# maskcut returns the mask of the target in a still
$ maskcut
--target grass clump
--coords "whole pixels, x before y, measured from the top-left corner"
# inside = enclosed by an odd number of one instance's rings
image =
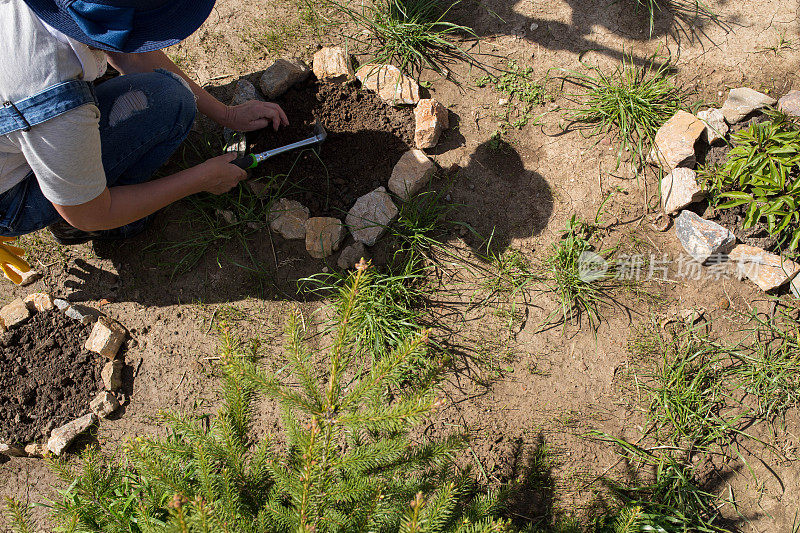
[[[591,528],[594,533],[634,533],[649,532],[674,533],[696,532],[701,533],[724,532],[729,530],[718,524],[720,498],[702,487],[697,481],[693,467],[678,459],[671,453],[661,453],[600,433],[594,433],[595,437],[618,446],[623,457],[634,464],[647,467],[653,474],[649,480],[630,479],[624,480],[604,479],[617,501],[594,519]]]
[[[731,147],[727,161],[721,166],[706,167],[701,174],[716,206],[720,209],[744,208],[742,228],[746,230],[760,224],[790,252],[796,252],[800,241],[800,128],[791,121],[773,115],[773,119],[763,123],[758,123],[731,135]]]
[[[325,0],[327,4],[367,31],[368,37],[376,47],[373,62],[384,64],[394,63],[404,72],[418,78],[424,69],[430,69],[441,75],[450,75],[446,65],[455,61],[471,61],[469,54],[450,39],[459,35],[475,35],[472,28],[446,21],[448,13],[459,1],[442,3],[438,0],[369,0],[357,8],[352,8],[345,2],[338,0]],[[354,40],[358,41],[363,38],[355,35]]]
[[[684,90],[677,86],[674,78],[671,74],[672,67],[668,61],[659,62],[659,56],[653,55],[643,67],[635,65],[632,58],[626,59],[609,73],[596,66],[589,66],[589,73],[574,72],[566,79],[586,90],[577,102],[577,107],[569,111],[567,117],[589,131],[590,136],[611,134],[618,138],[620,149],[617,159],[617,167],[621,163],[623,152],[630,152],[634,168],[643,168],[658,129],[682,107],[685,96]]]
[[[590,241],[592,227],[573,215],[566,225],[566,232],[561,240],[553,244],[550,255],[545,259],[543,276],[544,282],[559,300],[562,320],[565,324],[574,318],[579,321],[585,315],[591,328],[595,331],[601,319],[600,306],[613,300],[608,292],[614,286],[615,280],[607,262],[608,251],[596,251],[594,246]]]
[[[500,508],[496,494],[483,491],[452,460],[460,438],[422,439],[417,428],[431,417],[439,404],[432,383],[405,384],[405,367],[413,358],[424,356],[428,343],[427,332],[413,332],[384,354],[366,354],[359,350],[354,312],[356,300],[366,278],[365,267],[352,274],[345,304],[339,311],[327,347],[317,352],[308,346],[302,319],[289,321],[286,367],[277,374],[266,371],[247,353],[239,353],[242,344],[224,335],[222,400],[214,417],[165,415],[167,438],[137,438],[129,443],[120,462],[89,452],[78,469],[59,462],[54,466],[68,486],[53,507],[57,523],[69,531],[120,532],[250,532],[473,531],[478,532],[503,531],[507,524],[496,516]],[[256,435],[251,428],[256,402],[263,398],[278,403],[283,413],[283,435]]]
[[[532,79],[533,71],[531,67],[521,67],[516,60],[507,60],[506,65],[506,70],[498,75],[487,75],[480,78],[475,82],[478,87],[492,86],[498,92],[506,97],[507,102],[504,106],[503,128],[510,127],[520,129],[527,125],[533,117],[534,108],[540,106],[546,102],[552,100],[552,96],[546,91],[545,82],[537,82]]]

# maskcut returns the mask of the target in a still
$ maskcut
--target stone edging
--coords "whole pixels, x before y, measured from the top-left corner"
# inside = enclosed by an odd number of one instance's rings
[[[778,100],[767,95],[748,88],[731,89],[723,107],[706,109],[694,115],[685,111],[679,111],[658,130],[649,159],[650,163],[663,169],[666,173],[660,184],[662,209],[667,217],[675,216],[676,235],[686,251],[697,263],[711,265],[728,261],[735,262],[740,279],[748,278],[764,291],[770,291],[791,282],[792,292],[800,298],[800,265],[785,257],[754,247],[739,243],[731,231],[717,223],[703,218],[684,208],[705,198],[705,193],[699,186],[694,169],[696,165],[696,143],[718,144],[726,142],[731,126],[768,107],[777,105],[780,111],[800,118],[800,91],[791,91]],[[668,218],[665,224],[657,225],[656,230],[666,231],[670,226]]]
[[[364,88],[374,92],[391,106],[414,105],[416,148],[404,154],[394,168],[386,186],[400,201],[406,201],[423,189],[435,174],[436,166],[423,150],[435,147],[443,131],[449,128],[449,111],[435,99],[420,99],[418,84],[392,65],[365,64],[355,71],[350,57],[342,47],[325,47],[314,53],[312,69],[299,58],[290,57],[273,60],[260,77],[260,91],[245,78],[237,81],[231,104],[236,105],[252,99],[274,99],[285,93],[290,87],[307,79],[312,71],[320,81],[343,82],[357,78]],[[307,252],[314,258],[325,259],[339,250],[349,231],[356,242],[342,250],[336,264],[343,269],[352,269],[360,258],[368,255],[366,248],[375,244],[400,211],[384,186],[379,188],[357,199],[343,221],[332,217],[309,217],[309,210],[297,201],[282,198],[273,203],[267,218],[271,229],[286,239],[304,239]],[[225,136],[229,143],[236,133],[226,129]],[[247,148],[237,144],[236,150]]]
[[[106,418],[128,401],[124,393],[120,392],[122,385],[122,374],[125,364],[120,349],[127,336],[127,332],[121,324],[107,317],[100,310],[77,304],[71,304],[66,300],[55,298],[49,293],[33,293],[24,298],[18,298],[0,309],[0,332],[23,325],[36,313],[57,309],[70,318],[85,324],[95,323],[85,343],[86,350],[103,356],[108,360],[101,372],[105,390],[98,394],[90,403],[88,407],[90,412],[58,428],[53,429],[46,444],[32,443],[21,448],[17,446],[0,442],[0,454],[16,457],[43,457],[47,452],[59,457],[77,437],[98,422],[99,418]]]

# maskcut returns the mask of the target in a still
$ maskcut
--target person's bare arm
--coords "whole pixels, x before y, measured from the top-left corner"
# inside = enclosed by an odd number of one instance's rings
[[[190,78],[161,51],[130,54],[107,52],[109,62],[122,74],[149,72],[160,68],[174,73],[180,76],[188,83],[197,100],[198,110],[219,124],[235,131],[251,131],[264,128],[271,124],[276,131],[282,125],[288,125],[288,120],[284,112],[277,104],[255,100],[236,106],[227,106],[214,97]]]
[[[73,206],[53,205],[59,214],[73,227],[86,231],[96,231],[117,228],[140,219],[184,197],[203,191],[219,194],[226,192],[247,176],[246,172],[230,163],[238,154],[230,153],[210,159],[199,165],[166,177],[140,184],[107,188],[96,198],[83,204]]]

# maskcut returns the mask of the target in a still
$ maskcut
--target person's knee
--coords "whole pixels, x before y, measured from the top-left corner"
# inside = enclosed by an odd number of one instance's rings
[[[108,127],[113,128],[123,126],[126,121],[143,113],[149,113],[149,119],[161,123],[170,130],[175,131],[179,134],[185,134],[191,127],[195,119],[197,111],[195,97],[186,81],[174,73],[160,69],[156,72],[131,76],[129,89],[116,96],[108,113]]]
[[[192,126],[196,117],[197,111],[196,98],[187,81],[175,73],[162,69],[158,69],[156,73],[163,75],[164,79],[165,89],[161,94],[166,94],[165,102],[175,114],[175,122],[177,129],[184,133],[188,133]]]

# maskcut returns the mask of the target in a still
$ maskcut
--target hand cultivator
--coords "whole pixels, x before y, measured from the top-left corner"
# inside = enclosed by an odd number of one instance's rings
[[[260,153],[256,154],[249,154],[239,157],[231,163],[245,170],[255,168],[263,161],[276,155],[300,148],[311,146],[317,147],[327,138],[327,134],[323,126],[318,121],[315,126],[314,133],[312,137],[287,145]]]

